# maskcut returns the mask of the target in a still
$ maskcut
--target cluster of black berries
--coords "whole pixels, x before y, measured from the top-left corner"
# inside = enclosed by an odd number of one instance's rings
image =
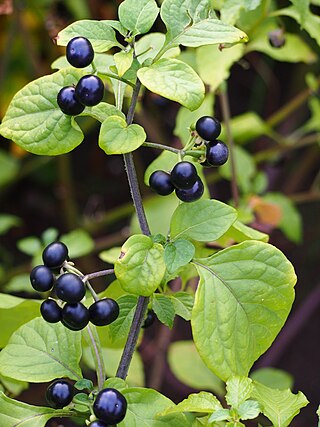
[[[204,167],[216,166],[220,166],[224,164],[228,159],[229,151],[227,145],[223,142],[217,139],[221,132],[221,126],[220,122],[216,119],[212,117],[208,116],[202,116],[196,123],[196,130],[199,136],[205,141],[206,149],[206,156],[205,161],[201,163]]]
[[[126,414],[127,406],[127,402],[124,396],[117,390],[113,388],[107,388],[100,391],[97,395],[93,404],[93,411],[95,415],[98,419],[89,424],[89,427],[107,427],[110,425],[115,425],[121,422],[124,418]]]
[[[97,326],[103,326],[108,325],[114,321],[119,316],[119,307],[116,301],[110,298],[106,298],[96,301],[88,308],[80,302],[86,294],[86,287],[83,281],[78,275],[68,272],[64,272],[60,274],[60,270],[67,261],[68,257],[68,248],[63,242],[53,242],[44,249],[42,256],[44,265],[40,265],[33,268],[30,274],[30,280],[33,288],[39,292],[47,292],[53,289],[56,296],[61,302],[60,306],[55,299],[49,298],[42,302],[40,309],[43,318],[50,323],[56,323],[60,321],[69,329],[75,331],[83,329],[90,321]],[[58,273],[57,278],[55,273]]]
[[[149,186],[160,195],[169,195],[175,190],[176,195],[182,202],[192,202],[198,200],[203,195],[204,187],[200,177],[198,175],[194,164],[187,161],[181,161],[174,166],[170,173],[160,170],[154,171],[149,178]]]
[[[104,93],[104,85],[101,79],[94,75],[86,75],[81,78],[75,87],[73,86],[67,86],[62,88],[57,95],[57,103],[64,114],[73,116],[79,114],[84,110],[85,106],[93,106],[98,104],[102,100]],[[69,41],[66,50],[66,56],[69,63],[76,68],[84,68],[92,63],[94,56],[93,47],[88,39],[83,37],[75,37]]]

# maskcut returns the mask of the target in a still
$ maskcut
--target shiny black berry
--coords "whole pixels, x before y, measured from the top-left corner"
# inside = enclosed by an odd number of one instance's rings
[[[78,101],[75,96],[75,88],[72,86],[66,86],[68,87],[63,87],[59,92],[57,96],[57,101],[58,105],[63,113],[67,115],[74,116],[78,115],[79,114],[84,110],[85,106]]]
[[[83,68],[91,64],[93,60],[94,56],[94,51],[92,46],[90,42],[87,38],[83,37],[75,37],[68,42],[66,49],[66,56],[69,63],[73,66],[77,68]]]
[[[170,174],[166,172],[161,170],[156,170],[158,171],[155,171],[150,175],[149,182],[150,187],[160,195],[165,196],[171,194],[174,190],[174,185],[172,184]]]
[[[220,135],[221,131],[221,125],[219,121],[213,117],[207,116],[202,116],[196,123],[196,130],[199,136],[203,139],[208,141],[212,141],[214,140]]]
[[[68,249],[66,245],[64,243],[60,242],[56,242],[49,244],[44,250],[42,256],[43,261],[45,265],[51,269],[57,269],[61,267],[63,263],[67,260],[68,256]]]
[[[63,325],[69,329],[74,331],[78,331],[84,328],[88,323],[90,318],[88,309],[81,303],[79,302],[74,304],[66,303],[62,310],[62,321]]]
[[[193,164],[187,161],[181,161],[175,165],[171,172],[171,180],[174,186],[178,189],[189,189],[193,187],[198,178],[197,170]]]
[[[55,300],[51,299],[46,299],[48,300],[43,301],[40,307],[40,311],[43,318],[45,320],[49,323],[56,323],[62,320],[62,310]]]
[[[74,389],[72,385],[68,382],[62,379],[58,379],[60,380],[56,380],[48,386],[46,393],[46,399],[49,405],[55,409],[59,409],[63,408],[68,405],[72,401],[74,393]]]
[[[156,318],[156,316],[153,310],[148,310],[148,311],[143,324],[142,323],[142,328],[147,328],[151,326],[154,322]]]
[[[75,91],[75,96],[78,101],[82,104],[88,106],[93,106],[98,104],[102,100],[104,93],[104,85],[101,79],[94,75],[86,75],[80,79],[76,86]]]
[[[48,267],[43,265],[40,265],[33,268],[30,274],[30,278],[31,284],[34,289],[39,292],[45,292],[51,290],[54,284],[55,278],[55,277],[52,271]]]
[[[104,326],[109,324],[116,320],[119,315],[119,306],[116,301],[110,298],[105,298],[95,302],[89,307],[90,321],[97,326]]]
[[[101,420],[97,420],[93,421],[92,423],[90,423],[88,427],[109,427],[106,423]]]
[[[119,423],[124,419],[126,412],[127,406],[127,402],[125,398],[118,390],[111,388],[106,388],[98,393],[95,400],[93,404],[93,411],[97,418],[109,424],[113,425]]]
[[[65,273],[60,276],[56,281],[55,288],[55,292],[58,298],[66,302],[73,303],[80,302],[84,297],[86,292],[86,288],[83,282],[80,277],[72,273]]]
[[[176,189],[176,194],[179,199],[184,202],[193,202],[199,199],[200,199],[203,194],[204,190],[204,187],[202,182],[200,178],[198,178],[194,185],[189,189]]]
[[[206,158],[207,162],[213,166],[220,166],[224,164],[228,159],[229,151],[227,145],[223,142],[219,140],[214,141],[210,142],[207,145],[206,154]]]

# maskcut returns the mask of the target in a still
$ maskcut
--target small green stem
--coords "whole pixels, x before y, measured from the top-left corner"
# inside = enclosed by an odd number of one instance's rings
[[[96,368],[97,379],[98,387],[99,391],[103,389],[103,385],[106,377],[105,368],[101,348],[101,344],[96,329],[94,334],[93,330],[93,326],[89,324],[84,330],[84,335],[89,345],[90,345],[95,364]]]
[[[126,84],[132,87],[133,88],[135,88],[135,84],[126,79],[123,78],[111,73],[101,72],[98,73],[103,76],[104,76],[117,80]]]
[[[151,148],[152,148],[169,151],[178,154],[179,154],[184,151],[183,150],[177,149],[173,147],[168,146],[161,144],[148,142],[144,142],[146,143],[142,143],[144,144],[142,145]]]

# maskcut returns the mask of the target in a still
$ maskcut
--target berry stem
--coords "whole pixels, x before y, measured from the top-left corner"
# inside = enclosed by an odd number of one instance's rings
[[[235,153],[235,145],[231,129],[231,118],[230,107],[227,89],[227,85],[221,87],[219,99],[220,99],[221,109],[222,111],[223,121],[225,125],[227,138],[227,145],[229,146],[231,167],[231,187],[232,195],[235,207],[238,207],[239,203],[239,192],[237,182],[236,170]]]
[[[106,377],[105,368],[102,354],[101,350],[101,346],[98,334],[97,333],[95,327],[89,324],[83,331],[84,332],[84,336],[90,346],[96,368],[97,379],[98,387],[99,391],[103,389],[103,385]]]
[[[179,154],[184,151],[183,150],[161,144],[148,142],[144,142],[146,143],[142,143],[144,144],[142,145],[151,148],[152,148],[169,151],[178,154]]]
[[[114,273],[114,269],[105,269],[107,270],[102,270],[95,272],[87,274],[88,275],[83,276],[82,280],[85,281],[95,279],[95,278],[105,276],[110,275]]]

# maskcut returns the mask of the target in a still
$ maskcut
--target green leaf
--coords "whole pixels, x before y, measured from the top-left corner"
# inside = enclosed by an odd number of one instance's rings
[[[1,427],[15,427],[19,426],[28,427],[44,427],[49,419],[56,417],[70,417],[76,414],[69,410],[62,410],[64,409],[55,410],[51,408],[34,406],[11,399],[0,392],[0,403],[1,423]]]
[[[216,200],[201,200],[191,204],[182,203],[175,211],[171,220],[170,235],[173,240],[176,240],[181,238],[207,242],[216,240],[225,233],[236,219],[237,213],[233,208],[223,203]]]
[[[154,59],[158,53],[159,53],[165,42],[165,34],[156,32],[154,33],[150,33],[145,35],[138,40],[135,45],[135,50],[139,63],[142,64],[146,61]],[[167,50],[163,56],[166,57],[174,57],[180,55],[180,49],[177,47]]]
[[[305,407],[309,402],[301,391],[300,393],[294,394],[289,390],[277,390],[273,388],[269,388],[257,382],[254,382],[254,389],[251,396],[260,403],[262,408],[261,410],[264,415],[273,423],[274,427],[285,427],[289,426],[293,418],[299,413],[301,408]]]
[[[30,273],[24,273],[15,276],[10,279],[3,287],[3,291],[7,293],[22,292],[34,293],[38,293],[31,287],[30,280]],[[35,317],[39,316],[39,312],[38,307],[35,312]],[[27,319],[30,320],[32,319]]]
[[[133,36],[139,34],[143,34],[148,32],[156,19],[159,12],[159,8],[157,7],[157,3],[153,0],[124,0],[120,5],[118,11],[120,21],[123,26],[131,32]]]
[[[47,382],[57,378],[66,376],[71,379],[79,380],[82,376],[79,364],[81,356],[81,333],[70,331],[61,324],[50,324],[46,322],[41,318],[36,318],[22,326],[13,334],[7,345],[0,353],[0,374],[15,379],[22,381],[35,382]]]
[[[74,387],[78,390],[87,390],[85,389],[92,391],[94,387],[92,381],[84,378],[79,380],[74,384]]]
[[[191,110],[197,109],[201,104],[204,98],[204,91],[205,91],[203,83],[199,77],[191,67],[185,63],[176,59],[168,58],[163,58],[148,67],[144,67],[139,70],[137,74],[143,85],[152,92],[153,92],[171,100],[178,102]]]
[[[294,381],[293,377],[289,373],[279,369],[269,367],[265,368],[261,368],[252,372],[250,375],[251,379],[264,385],[270,388],[280,389],[290,389],[293,387]]]
[[[18,160],[14,158],[8,153],[3,150],[0,150],[0,168],[1,172],[0,177],[0,188],[5,186],[14,180],[18,173],[19,169],[19,164]],[[1,133],[1,124],[0,126],[0,135]],[[4,133],[3,136],[5,136]]]
[[[121,251],[121,247],[113,247],[113,248],[106,250],[103,251],[99,253],[99,258],[103,261],[110,264],[114,264],[117,260]]]
[[[186,292],[175,292],[171,297],[174,307],[175,313],[187,321],[191,320],[191,315],[194,302],[194,296]]]
[[[244,224],[238,220],[236,220],[223,236],[219,240],[220,243],[226,246],[230,246],[230,241],[233,242],[240,243],[247,240],[256,240],[264,242],[268,242],[269,238],[267,234],[261,232]]]
[[[268,349],[281,329],[290,311],[294,296],[294,287],[296,280],[294,269],[283,253],[271,245],[256,241],[247,241],[224,250],[208,258],[200,260],[195,263],[200,276],[200,281],[196,294],[191,322],[194,340],[200,355],[209,368],[224,380],[233,375],[246,376],[255,360]]]
[[[179,404],[172,407],[167,408],[161,415],[165,415],[170,413],[185,412],[207,413],[211,413],[222,409],[222,405],[216,397],[210,393],[206,392],[201,392],[199,393],[195,393],[191,394]]]
[[[3,377],[5,376],[0,376],[0,386],[2,389],[2,386],[7,393],[8,395],[9,393],[11,397],[18,396],[25,390],[28,389],[29,385],[27,382],[23,382],[15,380],[11,378]]]
[[[109,24],[107,20],[102,21],[94,20],[81,20],[75,22],[68,26],[58,33],[56,38],[57,44],[62,46],[66,46],[70,40],[74,37],[79,36],[85,37],[89,39],[95,51],[100,53],[105,52],[115,46],[122,47],[120,43],[116,41],[115,33],[113,29]]]
[[[194,341],[177,341],[170,345],[168,353],[168,358],[170,369],[179,381],[188,386],[200,390],[204,389],[211,390],[215,393],[220,396],[224,395],[224,386],[221,380],[211,372],[201,359],[193,342]]]
[[[133,50],[128,51],[130,52],[124,51],[122,51],[115,54],[114,57],[115,64],[117,68],[119,77],[120,76],[121,78],[131,66],[133,61]]]
[[[83,139],[83,133],[73,117],[65,115],[60,109],[57,104],[56,98],[58,93],[62,87],[76,84],[83,74],[83,72],[76,69],[68,68],[40,78],[33,81],[17,92],[11,102],[0,126],[0,134],[6,138],[11,139],[24,149],[32,153],[42,155],[57,155],[69,152],[79,145]]]
[[[0,344],[0,348],[3,348],[7,343],[11,335],[22,325],[39,316],[40,314],[40,305],[41,301],[37,300],[25,299],[6,294],[0,293],[0,321],[1,325]],[[28,277],[28,285],[31,287]]]
[[[82,116],[90,116],[99,121],[102,123],[109,117],[112,116],[118,116],[122,118],[123,119],[125,119],[125,115],[113,105],[104,102],[100,102],[98,105],[91,107],[87,107],[81,115]]]
[[[247,11],[256,9],[260,4],[263,0],[227,0],[223,2],[223,6],[221,9],[221,20],[226,23],[233,25],[239,17],[240,13],[243,9]]]
[[[252,400],[247,400],[241,404],[237,409],[238,414],[240,419],[244,420],[253,419],[257,417],[260,413],[261,412],[261,408],[260,404],[256,401]]]
[[[222,409],[215,411],[209,418],[208,420],[211,424],[211,422],[215,422],[224,421],[230,418],[230,410],[228,409]]]
[[[22,239],[18,241],[17,246],[20,251],[28,255],[32,256],[39,252],[42,248],[42,245],[40,240],[36,237],[31,236]]]
[[[134,426],[145,427],[187,427],[192,425],[187,420],[184,414],[172,414],[164,416],[158,415],[161,413],[168,407],[173,405],[172,401],[165,397],[155,390],[142,388],[129,388],[122,391],[122,393],[128,402],[128,406],[126,416],[122,422],[117,425],[120,427]]]
[[[160,244],[154,243],[150,237],[143,235],[133,235],[122,246],[120,258],[115,262],[115,274],[121,286],[125,291],[136,295],[151,296],[160,284],[165,272],[166,268],[164,260],[164,249]]]
[[[158,157],[150,163],[145,172],[144,177],[144,181],[147,186],[149,186],[149,179],[152,173],[157,170],[161,170],[169,172],[177,162],[178,160],[177,154],[174,153],[169,151],[164,150]],[[167,234],[168,227],[167,229],[165,234]]]
[[[250,378],[245,377],[233,376],[227,382],[227,387],[226,385],[227,390],[226,399],[227,403],[234,409],[238,409],[241,404],[247,400],[250,396],[253,389],[252,382]]]
[[[86,255],[92,252],[94,248],[94,242],[90,235],[84,230],[79,228],[72,231],[67,234],[61,236],[60,239],[62,242],[66,244],[69,250],[69,254],[70,258],[78,258],[82,256]]]
[[[0,235],[3,235],[12,228],[15,227],[17,227],[21,225],[21,219],[18,217],[14,215],[8,214],[3,214],[5,213],[1,214],[0,215]],[[2,167],[1,170],[2,172]]]
[[[175,315],[175,311],[173,303],[170,297],[170,296],[162,294],[154,294],[152,301],[152,307],[154,311],[161,323],[165,324],[167,326],[171,329],[173,327],[173,323]]]
[[[181,267],[189,263],[192,259],[195,253],[195,249],[192,243],[184,239],[179,239],[171,243],[167,244],[165,248],[164,254],[164,258],[168,272],[173,273]]]
[[[105,328],[99,328],[100,335],[108,335],[109,340],[112,347],[122,347],[125,345],[133,318],[137,303],[137,297],[132,295],[124,295],[117,299],[119,307],[119,315],[117,319]],[[103,339],[101,344],[104,345]],[[105,331],[102,330],[105,329]]]
[[[124,119],[118,116],[109,116],[102,124],[99,136],[99,146],[104,150],[106,154],[122,154],[134,151],[144,143],[146,139],[146,135],[144,129],[140,125],[134,124],[128,125]]]

